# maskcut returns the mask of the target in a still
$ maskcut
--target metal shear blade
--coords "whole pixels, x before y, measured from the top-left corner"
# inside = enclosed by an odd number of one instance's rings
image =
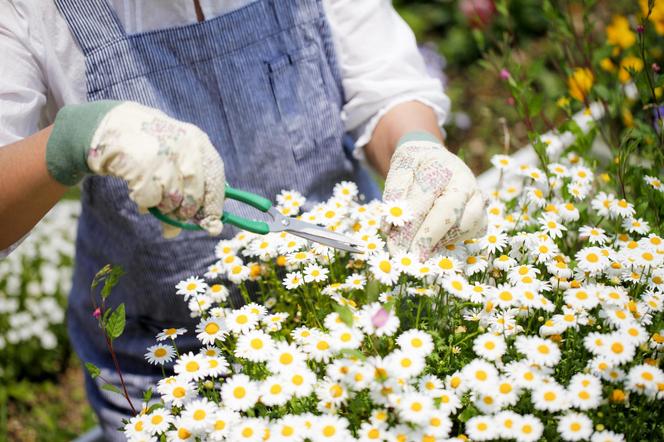
[[[334,248],[354,253],[361,253],[362,251],[359,245],[356,241],[349,237],[326,229],[317,225],[292,218],[286,217],[272,207],[267,212],[274,220],[268,223],[271,232],[278,232],[285,231],[296,236]]]

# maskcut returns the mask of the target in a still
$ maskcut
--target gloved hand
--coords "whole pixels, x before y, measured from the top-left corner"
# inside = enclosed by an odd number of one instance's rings
[[[47,146],[46,160],[48,169],[53,178],[65,185],[74,185],[89,173],[119,177],[127,181],[131,198],[143,213],[150,207],[156,207],[162,212],[184,220],[194,218],[212,235],[219,235],[223,227],[220,218],[223,209],[225,176],[223,162],[205,133],[194,125],[182,122],[169,117],[161,111],[132,102],[98,101],[83,104],[66,106],[58,112]],[[180,229],[164,224],[164,237],[176,236]]]
[[[424,132],[412,132],[401,138],[391,160],[390,167],[385,184],[383,199],[387,201],[399,200],[405,201],[413,212],[413,219],[401,227],[387,226],[387,243],[390,253],[405,251],[413,252],[422,259],[426,259],[442,250],[445,245],[482,235],[486,228],[485,200],[478,187],[474,175],[462,160],[450,152],[431,134]]]

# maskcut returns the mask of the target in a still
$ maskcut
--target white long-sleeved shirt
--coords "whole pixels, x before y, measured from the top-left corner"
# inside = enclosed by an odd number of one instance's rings
[[[449,101],[439,80],[429,77],[417,47],[413,33],[392,7],[390,0],[324,0],[326,14],[331,26],[346,98],[342,116],[347,130],[355,136],[357,146],[363,146],[368,142],[380,117],[396,104],[416,99],[432,107],[442,124],[449,110]],[[67,23],[50,0],[1,0],[0,5],[0,146],[19,140],[52,123],[58,110],[65,105],[86,102],[86,90],[84,57],[69,30]],[[128,34],[189,24],[197,21],[193,0],[109,0]],[[199,0],[204,14],[208,18],[229,12],[256,0]]]

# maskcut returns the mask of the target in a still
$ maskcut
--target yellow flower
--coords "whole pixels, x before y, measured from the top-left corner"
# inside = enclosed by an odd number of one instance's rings
[[[664,0],[655,0],[653,9],[649,17],[650,21],[654,24],[655,30],[659,35],[664,35]],[[646,16],[648,13],[648,0],[640,0],[640,4],[643,15]]]
[[[556,103],[557,103],[558,106],[562,108],[565,108],[570,105],[568,104],[570,103],[568,98],[564,96],[558,99]]]
[[[643,61],[639,58],[634,56],[627,56],[621,60],[620,65],[620,70],[618,74],[619,80],[623,83],[628,82],[631,78],[631,73],[626,69],[631,69],[639,73],[644,67]]]
[[[589,68],[576,68],[572,74],[568,77],[568,86],[570,95],[579,101],[585,101],[585,99],[593,85],[594,81],[594,77]]]
[[[630,28],[629,20],[623,16],[615,15],[612,20],[611,24],[606,27],[607,41],[610,45],[619,46],[624,49],[631,47],[636,42],[636,35]]]
[[[604,70],[608,72],[612,72],[615,71],[615,65],[611,59],[607,57],[603,58],[600,62],[600,67]]]

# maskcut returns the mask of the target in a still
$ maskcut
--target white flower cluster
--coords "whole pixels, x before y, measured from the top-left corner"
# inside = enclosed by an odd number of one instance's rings
[[[495,192],[488,208],[489,230],[484,237],[447,247],[445,253],[423,262],[409,253],[389,256],[379,226],[409,223],[409,207],[400,202],[359,204],[354,183],[339,183],[330,200],[299,216],[354,237],[364,251],[353,256],[283,233],[261,236],[242,232],[216,246],[217,261],[203,277],[192,276],[175,287],[199,322],[195,332],[202,345],[198,353],[177,354],[176,339],[184,329],[165,329],[145,356],[152,363],[173,365],[174,373],[156,386],[164,408],[149,407],[129,421],[124,430],[130,440],[156,440],[164,434],[168,440],[293,441],[380,441],[511,440],[532,441],[553,437],[564,440],[623,441],[625,436],[602,427],[614,425],[607,403],[619,409],[633,397],[657,403],[664,398],[664,372],[659,368],[663,355],[664,240],[636,213],[631,202],[600,190],[607,180],[593,172],[579,155],[569,154],[544,169],[518,165],[499,157],[493,161],[502,168],[505,185]],[[277,196],[281,212],[297,216],[305,198],[290,190]],[[239,285],[248,302],[235,310],[224,305],[230,290],[219,282],[225,279]],[[246,288],[248,283],[260,288],[250,301]]]
[[[72,201],[63,201],[54,207],[16,249],[0,262],[0,350],[8,351],[6,347],[24,345],[30,342],[46,350],[53,350],[59,343],[54,329],[60,328],[60,334],[64,333],[64,307],[71,285],[72,267],[74,252],[74,242],[76,222],[80,211],[80,203]],[[35,358],[41,357],[36,351]],[[29,348],[24,348],[23,352],[29,351]]]

